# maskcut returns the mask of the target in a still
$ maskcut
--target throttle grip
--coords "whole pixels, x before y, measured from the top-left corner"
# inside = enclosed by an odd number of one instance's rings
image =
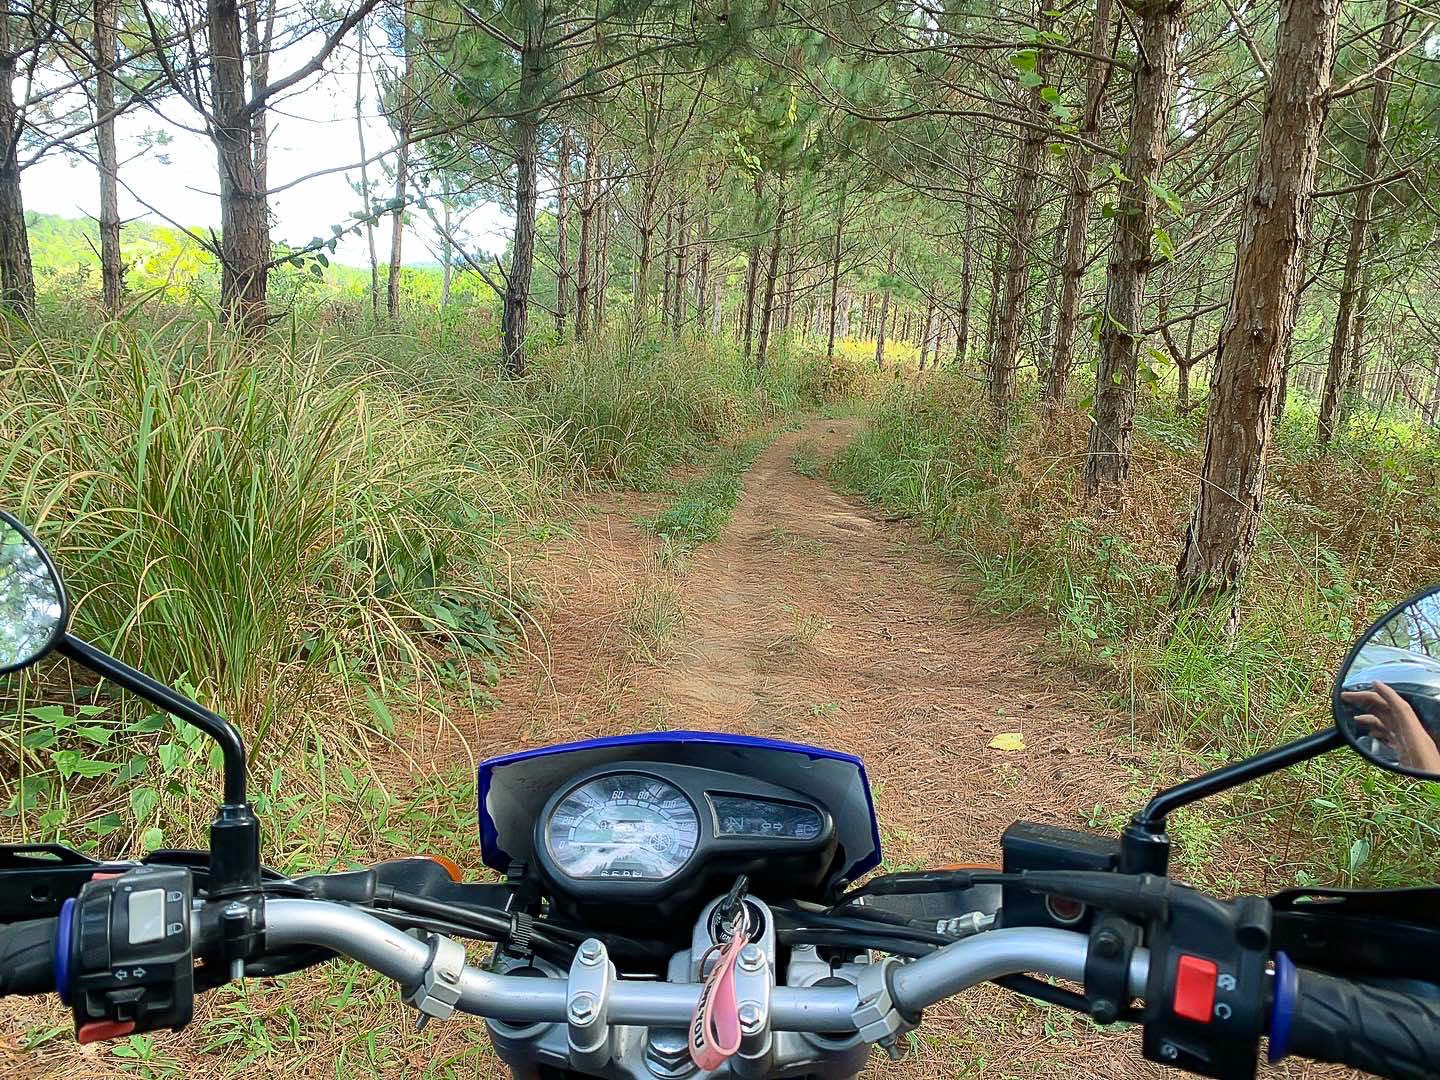
[[[1277,1048],[1272,1029],[1272,1057],[1293,1054],[1319,1061],[1342,1064],[1394,1080],[1422,1080],[1440,1075],[1440,1002],[1358,984],[1304,969],[1297,973],[1287,1041]]]
[[[50,918],[18,922],[0,927],[0,995],[36,995],[54,992],[56,988],[55,969],[55,941],[58,919]]]

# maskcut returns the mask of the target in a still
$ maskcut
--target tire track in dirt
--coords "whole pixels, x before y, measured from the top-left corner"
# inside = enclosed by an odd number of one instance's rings
[[[855,420],[818,420],[776,439],[749,471],[733,518],[717,542],[703,546],[678,575],[660,568],[655,536],[634,522],[658,509],[653,497],[611,497],[579,519],[573,539],[551,550],[540,571],[551,592],[547,664],[502,683],[502,705],[477,734],[477,753],[656,728],[694,728],[771,736],[837,747],[864,759],[875,791],[888,868],[899,869],[955,862],[998,862],[1000,833],[1018,817],[1079,828],[1089,807],[1129,808],[1148,795],[1147,756],[1117,733],[1122,720],[1091,706],[1097,691],[1036,657],[1044,625],[989,616],[969,604],[944,556],[914,531],[796,469],[794,456],[833,457],[860,428]],[[1084,1018],[985,987],[931,1009],[910,1056],[899,1065],[873,1058],[867,1074],[916,1078],[973,1076],[1099,1078],[1175,1075],[1141,1061],[1139,1032],[1101,1032]],[[676,589],[685,623],[668,660],[644,659],[624,629],[636,596],[657,584]],[[1014,754],[988,748],[994,734],[1022,731],[1026,749]],[[1317,1067],[1288,1063],[1268,1075],[1322,1075]]]

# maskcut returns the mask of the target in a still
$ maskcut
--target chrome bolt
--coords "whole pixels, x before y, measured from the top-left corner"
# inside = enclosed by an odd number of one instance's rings
[[[764,955],[760,948],[753,944],[747,944],[739,954],[738,963],[741,970],[750,973],[758,972],[764,966]]]
[[[579,948],[578,955],[581,963],[588,966],[593,966],[599,963],[604,954],[604,948],[600,941],[594,938],[585,940]]]
[[[595,1017],[597,1002],[595,997],[587,992],[576,995],[571,1001],[568,1010],[569,1019],[573,1022],[579,1024],[587,1024]]]
[[[754,1002],[744,1002],[739,1007],[737,1014],[742,1034],[749,1035],[757,1034],[762,1028],[764,1017],[759,1005]]]

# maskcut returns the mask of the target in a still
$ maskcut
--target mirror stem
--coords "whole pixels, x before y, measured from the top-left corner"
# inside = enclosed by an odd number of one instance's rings
[[[238,730],[227,720],[147,675],[68,633],[62,633],[56,643],[55,650],[99,675],[117,683],[159,708],[206,733],[220,746],[223,756],[223,801],[228,806],[242,807],[247,801],[246,751]]]
[[[1320,755],[1343,745],[1344,739],[1335,728],[1330,728],[1245,760],[1228,765],[1157,794],[1132,821],[1132,825],[1141,830],[1155,833],[1164,832],[1166,819],[1173,811],[1196,801]]]

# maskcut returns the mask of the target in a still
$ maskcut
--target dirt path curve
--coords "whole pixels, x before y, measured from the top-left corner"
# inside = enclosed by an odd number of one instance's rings
[[[1086,703],[1095,694],[1040,664],[1034,654],[1042,626],[997,620],[973,609],[953,580],[953,568],[915,533],[798,470],[795,461],[827,460],[854,436],[856,421],[818,420],[780,437],[754,462],[730,526],[677,574],[659,567],[656,536],[633,523],[659,505],[654,499],[610,498],[580,519],[575,537],[550,551],[540,575],[552,588],[548,664],[501,686],[502,707],[477,732],[477,753],[654,728],[698,728],[781,737],[840,748],[864,758],[874,787],[888,869],[955,862],[998,862],[1000,833],[1017,817],[1078,827],[1090,806],[1127,806],[1146,794],[1142,755],[1102,728],[1105,717]],[[1105,1035],[1071,1013],[984,988],[930,1011],[916,1051],[903,1065],[872,1063],[871,1072],[906,1077],[1116,1077],[1169,1075],[1140,1061],[1138,1032]],[[667,660],[656,661],[634,641],[633,622],[668,589],[673,589],[684,618]],[[1021,731],[1026,749],[1005,753],[987,745],[997,733]]]

